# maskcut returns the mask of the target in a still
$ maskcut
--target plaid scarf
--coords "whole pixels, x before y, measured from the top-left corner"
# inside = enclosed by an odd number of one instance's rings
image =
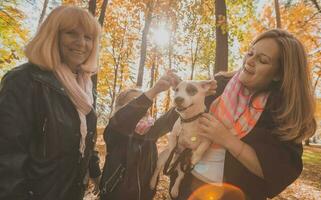
[[[267,101],[269,93],[261,93],[254,97],[252,93],[248,89],[243,86],[239,80],[239,76],[241,71],[238,71],[232,78],[228,83],[224,90],[223,94],[212,103],[210,109],[210,114],[211,114],[228,128],[230,128],[237,137],[241,138],[248,134],[253,128],[257,122],[263,111]]]

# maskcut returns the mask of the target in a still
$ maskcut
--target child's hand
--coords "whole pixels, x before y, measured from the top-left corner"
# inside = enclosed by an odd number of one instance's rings
[[[153,87],[146,92],[144,93],[148,98],[152,100],[154,98],[155,98],[157,94],[164,91],[169,89],[172,84],[173,80],[173,79],[170,74],[166,74],[161,77],[160,77]]]
[[[152,89],[154,89],[157,94],[164,91],[168,90],[170,88],[172,80],[171,76],[167,74],[166,74],[159,78],[159,79],[155,84]]]
[[[172,69],[168,69],[170,70],[167,70],[166,74],[171,78],[171,86],[175,89],[177,86],[182,80],[176,73],[176,71]]]

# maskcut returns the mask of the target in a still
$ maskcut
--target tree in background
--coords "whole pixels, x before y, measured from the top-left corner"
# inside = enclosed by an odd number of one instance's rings
[[[281,28],[282,26],[281,27],[281,22],[280,11],[279,2],[278,0],[274,0],[275,12],[276,24],[276,28]]]
[[[38,29],[43,20],[46,13],[47,8],[48,6],[49,0],[44,0],[42,11],[38,22]]]
[[[140,52],[140,59],[137,77],[136,86],[138,87],[142,87],[143,83],[144,70],[146,57],[147,43],[147,37],[150,27],[150,25],[152,21],[154,6],[158,3],[153,0],[148,0],[145,2],[143,2],[146,8],[144,9],[144,13],[143,11],[145,17],[144,22],[144,27],[142,33],[141,45]]]
[[[225,0],[217,0],[215,1],[216,31],[216,49],[215,54],[216,52],[215,59],[215,64],[214,73],[216,73],[220,71],[227,71],[228,69],[228,35],[227,22],[226,7]]]
[[[17,8],[18,1],[1,1],[0,4],[0,64],[0,78],[8,70],[15,66],[19,60],[23,60],[24,56],[23,48],[27,41],[29,32],[23,25],[23,20],[27,17],[22,11]]]
[[[140,28],[139,12],[136,12],[138,8],[132,5],[130,2],[120,0],[118,1],[112,1],[107,8],[102,38],[100,58],[100,70],[98,74],[98,86],[97,90],[98,94],[98,109],[102,110],[103,115],[108,116],[113,112],[113,107],[117,94],[123,89],[125,89],[135,84],[134,77],[134,71],[131,67],[134,63],[137,54],[134,53],[138,51],[137,47],[139,38]],[[124,15],[123,13],[128,13],[128,15]],[[110,114],[106,114],[107,111]]]
[[[233,70],[240,67],[243,56],[254,36],[268,29],[276,27],[276,8],[274,2],[267,2],[259,16],[254,12],[258,4],[251,0],[235,0],[231,1],[217,0],[186,0],[182,1],[176,0],[115,0],[111,1],[103,0],[64,0],[60,3],[76,5],[91,11],[103,25],[100,59],[100,70],[98,74],[97,97],[97,113],[101,122],[105,122],[112,111],[115,98],[120,91],[127,88],[138,86],[145,89],[153,85],[159,74],[163,74],[169,68],[175,69],[183,79],[207,79],[213,76],[214,70]],[[316,93],[320,96],[320,61],[321,54],[320,43],[321,21],[319,1],[308,0],[306,1],[279,1],[279,16],[283,28],[288,30],[305,43],[309,57],[309,65],[314,76],[314,86]],[[0,63],[1,75],[23,58],[23,47],[29,38],[28,33],[21,24],[26,18],[23,12],[17,9],[17,5],[28,4],[27,0],[18,0],[14,1],[0,1],[0,35]],[[153,106],[153,116],[170,108],[170,91],[165,95],[160,95]],[[169,37],[168,43],[164,46],[155,43],[152,35],[160,31],[160,26],[167,30]],[[51,8],[50,4],[57,0],[44,0],[39,12],[40,19],[36,17],[37,23],[42,17]],[[218,68],[219,60],[225,61]],[[220,34],[224,36],[224,40],[220,39]],[[224,47],[219,43],[223,41]]]

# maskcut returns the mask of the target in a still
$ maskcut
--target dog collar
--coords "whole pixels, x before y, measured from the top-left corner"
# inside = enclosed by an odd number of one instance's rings
[[[190,118],[186,119],[185,119],[180,116],[181,122],[182,123],[188,123],[193,121],[197,119],[204,113],[206,112],[202,112]]]

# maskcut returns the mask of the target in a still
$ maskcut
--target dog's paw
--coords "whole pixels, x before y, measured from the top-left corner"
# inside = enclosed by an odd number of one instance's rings
[[[195,154],[193,154],[191,158],[191,165],[193,165],[193,166],[197,164],[197,163],[200,159],[198,158],[200,157]]]
[[[156,184],[157,178],[155,178],[154,175],[151,179],[150,184],[150,189],[154,190],[156,186]]]
[[[178,195],[179,191],[177,187],[173,187],[171,191],[171,196],[172,198],[176,198]]]

